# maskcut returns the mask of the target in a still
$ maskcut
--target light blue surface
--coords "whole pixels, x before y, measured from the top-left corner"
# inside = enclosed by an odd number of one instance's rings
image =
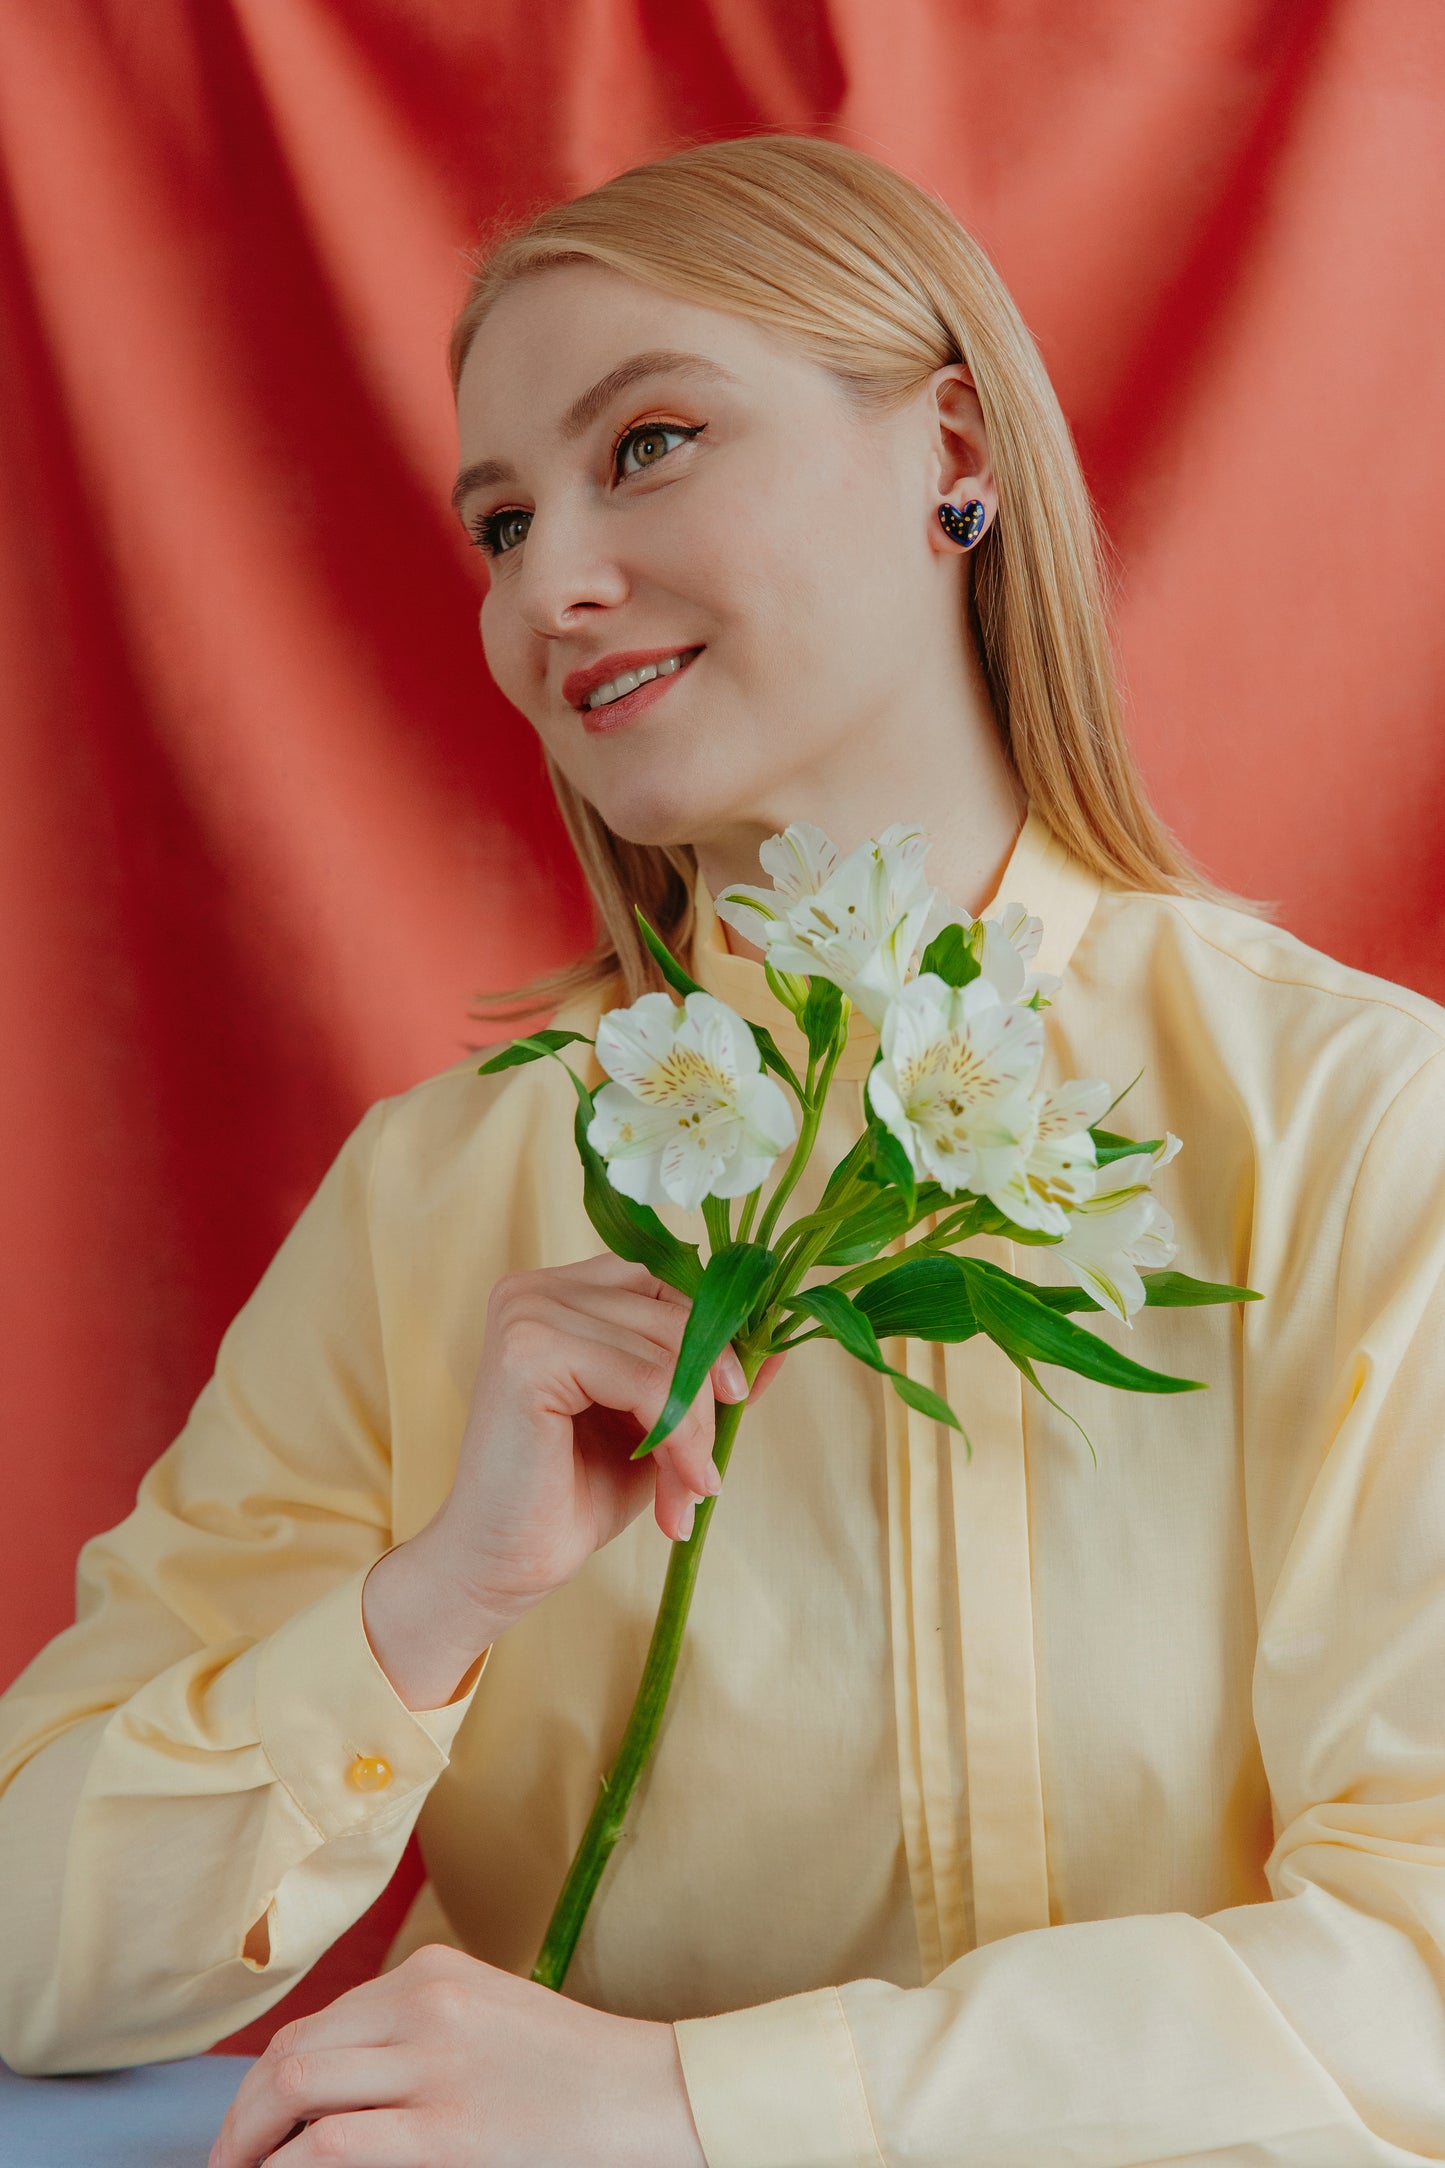
[[[202,2056],[122,2070],[50,2078],[20,2077],[0,2063],[0,2168],[203,2168],[224,2116],[253,2058],[238,2056]]]

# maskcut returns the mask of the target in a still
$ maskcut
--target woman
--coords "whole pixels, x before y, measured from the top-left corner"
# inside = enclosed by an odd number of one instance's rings
[[[1445,1078],[1439,1008],[1307,949],[1195,873],[1146,806],[1118,725],[1092,519],[1067,432],[1030,339],[988,263],[942,208],[880,164],[831,145],[777,136],[685,150],[547,212],[482,262],[454,338],[463,522],[488,559],[481,638],[496,683],[537,731],[603,926],[595,951],[543,990],[577,1031],[654,984],[631,917],[639,902],[704,984],[797,1049],[797,1029],[712,901],[795,818],[850,846],[902,819],[931,836],[930,879],[964,912],[1019,901],[1044,921],[1040,967],[1056,974],[1045,1074],[1129,1080],[1132,1134],[1186,1140],[1163,1185],[1187,1271],[1265,1291],[1263,1303],[1149,1314],[1137,1351],[1210,1389],[1161,1402],[1064,1380],[1099,1458],[988,1342],[905,1351],[966,1416],[974,1459],[826,1341],[777,1371],[729,1466],[662,1740],[558,1997],[526,1977],[635,1690],[666,1563],[657,1535],[684,1541],[709,1480],[710,1400],[651,1462],[627,1457],[661,1402],[683,1310],[665,1286],[597,1251],[580,1202],[569,1084],[552,1062],[478,1078],[473,1059],[368,1110],[230,1331],[186,1429],[143,1480],[134,1514],[81,1552],[79,1615],[4,1697],[0,1838],[9,1926],[0,1963],[0,2054],[23,2071],[85,2069],[195,2052],[273,2005],[381,1890],[418,1821],[429,1878],[379,1977],[283,2034],[244,2082],[211,2159],[850,2168],[856,2163],[1394,2163],[1445,2158],[1445,1487],[1435,1436],[1445,1393]],[[857,1016],[798,1211],[858,1132],[873,1035]]]

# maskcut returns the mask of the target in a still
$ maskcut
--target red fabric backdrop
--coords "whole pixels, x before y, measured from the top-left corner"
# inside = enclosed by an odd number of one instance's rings
[[[935,187],[991,251],[1041,343],[1121,559],[1120,623],[1135,742],[1161,810],[1219,878],[1279,902],[1284,924],[1340,957],[1445,998],[1441,554],[1445,148],[1445,10],[1434,0],[890,0],[125,0],[14,0],[0,12],[0,700],[0,1100],[6,1512],[0,1531],[0,1684],[71,1616],[78,1544],[128,1512],[139,1475],[179,1428],[225,1328],[363,1107],[450,1062],[477,1036],[469,999],[575,951],[589,915],[525,727],[490,687],[476,636],[477,573],[445,506],[455,447],[442,349],[483,218],[582,188],[681,139],[771,128],[834,131]],[[283,2008],[316,2007],[374,1966],[418,1876],[414,1848],[391,1890]],[[260,2049],[282,2011],[230,2044]]]

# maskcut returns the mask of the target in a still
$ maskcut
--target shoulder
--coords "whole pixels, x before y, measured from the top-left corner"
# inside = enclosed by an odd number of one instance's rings
[[[415,1085],[375,1103],[364,1120],[372,1126],[374,1192],[381,1207],[404,1196],[414,1204],[434,1195],[442,1196],[484,1169],[488,1191],[494,1198],[498,1185],[537,1166],[539,1157],[570,1154],[576,1094],[560,1063],[565,1062],[590,1085],[600,1080],[591,1046],[578,1043],[561,1049],[561,1060],[548,1057],[485,1075],[479,1073],[482,1062],[525,1029],[516,1025]],[[575,997],[552,1015],[549,1028],[576,1031],[591,1040],[603,1011],[620,997],[611,984]]]
[[[1363,1118],[1367,1101],[1379,1112],[1416,1071],[1442,1072],[1435,1059],[1445,1048],[1445,1008],[1420,992],[1346,964],[1279,926],[1206,898],[1106,889],[1098,904],[1095,955],[1102,996],[1131,984],[1174,1025],[1197,1059],[1215,1055],[1247,1091],[1252,1076],[1288,1094],[1300,1107],[1330,1103],[1340,1095]]]

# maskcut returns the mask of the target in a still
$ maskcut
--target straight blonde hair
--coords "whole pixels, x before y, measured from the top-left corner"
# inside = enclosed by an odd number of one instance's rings
[[[875,411],[906,402],[940,366],[963,361],[971,374],[988,432],[999,512],[974,550],[968,616],[1006,753],[1032,807],[1075,857],[1110,884],[1205,897],[1262,916],[1268,907],[1221,890],[1199,869],[1149,804],[1124,732],[1106,605],[1108,546],[1085,484],[1074,442],[1034,341],[997,271],[944,204],[874,157],[823,138],[762,134],[689,146],[625,171],[572,201],[552,205],[473,252],[469,291],[452,329],[448,357],[454,393],[475,332],[500,293],[518,279],[561,264],[596,263],[664,292],[748,319],[790,340]],[[480,996],[476,1017],[530,1016],[620,979],[625,1002],[664,983],[635,926],[638,905],[681,961],[691,940],[696,862],[692,846],[650,846],[621,839],[544,753],[551,785],[592,895],[600,930],[586,954],[520,989]]]

